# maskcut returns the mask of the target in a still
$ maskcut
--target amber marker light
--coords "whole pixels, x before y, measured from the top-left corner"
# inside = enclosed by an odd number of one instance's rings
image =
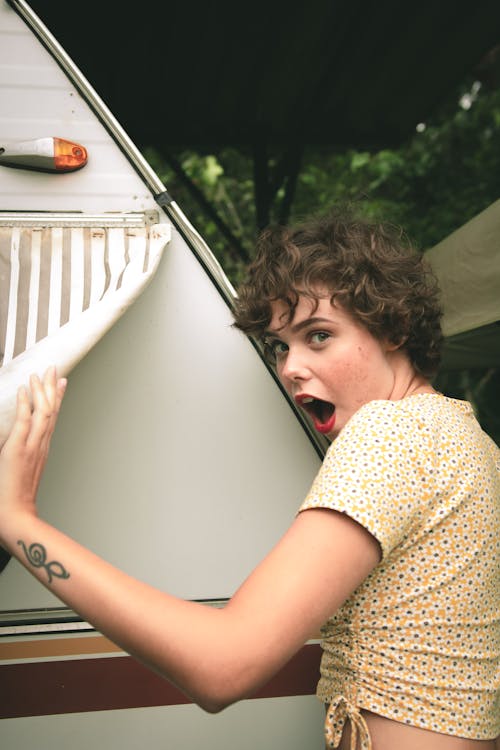
[[[87,151],[82,145],[59,137],[44,137],[28,141],[14,142],[0,146],[0,166],[12,167],[22,169],[26,169],[44,172],[61,173],[75,171],[86,165],[88,157]]]
[[[72,171],[83,167],[87,162],[87,152],[85,148],[79,144],[63,139],[54,137],[54,163],[57,171]]]

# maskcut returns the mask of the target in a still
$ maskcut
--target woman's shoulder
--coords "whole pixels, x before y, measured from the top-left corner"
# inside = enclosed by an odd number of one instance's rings
[[[368,450],[371,443],[398,446],[401,452],[407,446],[411,452],[421,450],[440,453],[443,445],[447,446],[447,452],[452,451],[466,452],[468,456],[477,456],[478,460],[486,457],[500,465],[500,450],[490,437],[484,432],[476,419],[472,405],[466,401],[452,398],[439,393],[420,393],[396,401],[384,400],[374,400],[362,406],[351,418],[338,437],[339,449],[343,443],[362,445]]]
[[[422,393],[406,397],[400,400],[373,400],[362,406],[349,420],[335,441],[335,451],[342,449],[342,445],[357,446],[363,446],[363,450],[370,450],[370,446],[390,445],[401,450],[406,446],[412,449],[433,450],[438,442],[445,440],[455,441],[459,435],[463,437],[482,430],[475,419],[473,408],[468,402],[450,398],[438,393]]]
[[[414,394],[398,400],[373,400],[364,405],[354,414],[346,425],[359,429],[360,426],[375,423],[394,427],[399,424],[403,425],[408,424],[412,430],[444,421],[448,424],[450,419],[460,421],[469,422],[471,418],[475,420],[473,408],[469,402],[447,397],[439,392]]]

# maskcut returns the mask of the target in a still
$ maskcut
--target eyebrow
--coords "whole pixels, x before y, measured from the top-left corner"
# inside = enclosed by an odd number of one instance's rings
[[[317,316],[318,317],[313,317],[307,318],[293,325],[290,330],[292,334],[297,333],[306,328],[312,325],[315,325],[321,323],[326,323],[331,325],[334,322],[330,319]],[[262,337],[277,337],[281,328],[276,331],[265,331]]]

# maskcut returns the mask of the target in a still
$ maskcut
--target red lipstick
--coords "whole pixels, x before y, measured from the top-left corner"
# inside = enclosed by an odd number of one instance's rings
[[[336,420],[335,407],[332,403],[315,397],[308,394],[300,394],[295,397],[296,403],[309,415],[313,422],[315,429],[322,434],[326,434],[332,431]]]

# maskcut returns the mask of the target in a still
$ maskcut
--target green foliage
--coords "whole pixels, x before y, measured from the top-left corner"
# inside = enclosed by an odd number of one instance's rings
[[[256,235],[255,226],[255,209],[253,185],[253,169],[251,159],[235,149],[226,148],[218,154],[205,154],[186,150],[174,155],[185,174],[202,193],[221,219],[229,227],[236,241],[234,244],[223,235],[214,220],[200,204],[184,181],[169,165],[168,161],[156,149],[148,148],[143,152],[146,158],[167,187],[169,191],[191,222],[205,239],[233,283],[239,282],[246,264],[238,251],[237,243],[239,242],[250,258],[252,253]]]
[[[291,212],[292,220],[323,209],[339,202],[358,202],[369,216],[382,218],[401,225],[419,247],[428,249],[500,197],[500,90],[482,92],[474,82],[468,81],[430,122],[418,126],[412,138],[397,148],[371,152],[351,149],[338,153],[324,147],[311,146],[305,151]],[[174,155],[185,173],[202,193],[250,256],[256,236],[256,221],[252,157],[244,151],[233,148],[224,148],[211,154],[185,150]],[[178,174],[169,165],[168,159],[149,147],[144,154],[165,183],[177,202],[206,239],[228,274],[239,272],[238,250],[221,233],[214,221],[199,204]],[[282,198],[283,189],[277,191],[277,199]]]
[[[479,94],[469,110],[465,110],[457,103],[455,111],[435,118],[398,149],[385,149],[374,153],[353,151],[335,155],[325,150],[310,149],[299,179],[294,212],[300,214],[323,208],[335,202],[362,201],[364,209],[370,216],[383,218],[403,226],[408,235],[422,248],[431,247],[500,197],[500,152],[498,145],[500,134],[500,90]]]

